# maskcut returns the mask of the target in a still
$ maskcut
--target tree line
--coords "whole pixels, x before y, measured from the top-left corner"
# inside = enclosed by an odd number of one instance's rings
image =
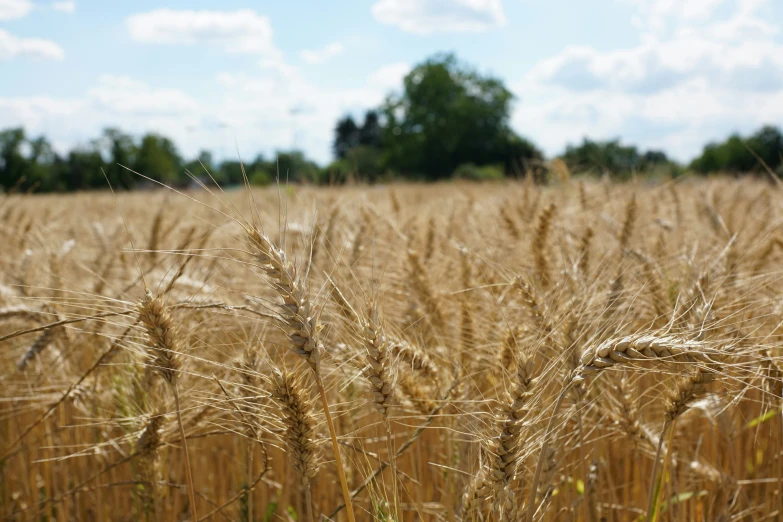
[[[213,178],[222,185],[242,184],[245,175],[251,183],[262,185],[273,182],[277,172],[296,172],[303,179],[317,180],[321,169],[298,151],[283,151],[270,158],[259,155],[251,161],[242,163],[232,160],[216,162],[210,152],[204,150],[195,158],[185,160],[170,139],[154,133],[145,134],[138,140],[116,128],[105,129],[101,136],[62,155],[58,154],[45,137],[28,137],[22,127],[0,131],[0,184],[7,189],[13,187],[19,190],[58,191],[83,190],[107,187],[107,180],[116,189],[130,189],[159,182],[174,186],[184,186],[195,182],[193,178]]]
[[[192,177],[206,178],[206,170],[221,186],[242,183],[247,175],[248,182],[260,185],[271,183],[279,173],[294,182],[339,184],[353,181],[376,182],[400,178],[431,181],[452,178],[482,180],[532,174],[542,181],[549,175],[543,153],[528,139],[515,133],[509,126],[513,96],[500,79],[480,73],[451,54],[437,54],[418,65],[404,78],[401,92],[389,95],[381,105],[366,112],[360,122],[347,115],[335,125],[333,146],[334,162],[321,167],[299,151],[278,151],[273,159],[259,155],[249,163],[232,160],[215,161],[209,151],[202,151],[196,158],[184,159],[170,139],[152,132],[136,138],[116,128],[105,129],[99,137],[60,155],[44,136],[28,136],[21,127],[0,131],[0,185],[6,189],[60,191],[106,188],[106,179],[117,189],[130,189],[156,181],[179,187],[193,182]],[[595,141],[585,138],[581,144],[569,145],[560,157],[572,172],[624,178],[636,175],[679,175],[688,170],[702,174],[718,172],[741,173],[783,172],[783,136],[777,127],[767,125],[748,137],[733,134],[725,142],[706,144],[701,155],[685,166],[670,159],[663,151],[638,149],[619,140]]]

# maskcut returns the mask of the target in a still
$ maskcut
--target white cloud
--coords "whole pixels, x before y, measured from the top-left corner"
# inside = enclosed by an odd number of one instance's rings
[[[222,73],[215,77],[215,98],[197,99],[178,89],[158,88],[128,77],[105,75],[81,98],[33,97],[0,97],[0,119],[7,126],[23,125],[31,135],[45,134],[62,152],[96,137],[105,126],[117,126],[133,134],[155,131],[171,138],[185,156],[193,156],[201,149],[209,149],[219,157],[235,158],[237,146],[246,160],[263,151],[269,158],[273,151],[289,149],[294,146],[305,150],[309,156],[323,163],[330,161],[332,134],[335,121],[347,112],[354,112],[378,105],[389,89],[395,87],[408,68],[405,64],[392,64],[380,68],[354,87],[342,89],[323,88],[305,79],[296,68],[273,61],[262,64],[257,73]]]
[[[505,24],[505,18],[500,0],[380,0],[371,6],[372,13],[376,20],[382,23],[396,26],[407,32],[421,34],[428,34],[438,32],[480,32]]]
[[[704,34],[683,34],[661,43],[644,43],[634,48],[606,52],[587,47],[568,47],[556,56],[538,63],[528,74],[531,80],[557,85],[577,91],[585,90],[606,89],[634,92],[655,92],[666,89],[695,78],[704,78],[715,86],[759,91],[783,88],[783,45],[772,42],[750,41],[735,43],[726,40],[705,38]]]
[[[764,0],[627,0],[637,5],[640,19],[646,20],[640,28],[640,42],[635,46],[607,51],[585,46],[571,46],[535,65],[513,88],[519,99],[513,117],[514,126],[522,132],[531,131],[532,137],[551,154],[562,152],[564,142],[578,142],[584,136],[599,139],[622,138],[645,147],[663,148],[682,161],[697,155],[706,141],[723,138],[732,131],[748,132],[763,124],[783,122],[783,44],[776,39],[779,28],[763,16]]]
[[[344,50],[344,46],[338,42],[333,42],[318,50],[313,50],[305,49],[300,52],[302,59],[309,63],[315,64],[324,62],[330,58],[341,54]]]
[[[383,66],[372,73],[368,79],[368,84],[374,88],[386,91],[397,89],[401,87],[403,78],[410,72],[411,67],[408,63],[402,62],[397,62]]]
[[[54,10],[66,13],[71,13],[75,12],[76,8],[76,1],[57,1],[52,3],[52,7]]]
[[[144,116],[148,115],[163,116],[181,115],[197,110],[198,104],[189,96],[183,92],[175,89],[153,89],[144,83],[125,76],[102,75],[99,79],[98,85],[88,91],[88,97],[95,109],[105,114]]]
[[[58,60],[63,58],[65,54],[62,48],[54,42],[47,40],[35,38],[26,38],[18,37],[0,28],[0,60],[9,60],[18,57],[26,57],[42,59],[49,59]]]
[[[28,0],[0,0],[0,21],[12,20],[24,17],[33,9],[33,4]]]
[[[180,45],[208,44],[217,46],[230,53],[244,53],[278,57],[280,52],[273,46],[271,25],[268,18],[257,13],[251,9],[231,11],[203,11],[159,9],[132,15],[125,20],[131,37],[138,42],[157,44]]]
[[[296,70],[291,68],[284,70],[267,68],[262,75],[232,74],[219,74],[218,81],[224,90],[223,100],[215,117],[221,127],[226,128],[221,138],[226,145],[227,152],[232,154],[235,140],[241,151],[255,153],[261,142],[268,150],[285,149],[295,146],[304,150],[319,162],[325,163],[331,160],[331,144],[335,122],[347,112],[355,112],[376,106],[382,102],[389,90],[399,86],[401,79],[410,68],[405,64],[392,64],[378,68],[355,87],[339,89],[323,88],[304,79]]]

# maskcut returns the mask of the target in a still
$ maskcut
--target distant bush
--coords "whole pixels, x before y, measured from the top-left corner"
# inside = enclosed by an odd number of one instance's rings
[[[358,145],[345,152],[344,156],[340,159],[336,160],[323,170],[320,178],[322,183],[335,184],[340,184],[354,182],[363,182],[372,183],[389,180],[390,175],[388,169],[384,168],[381,151],[377,147]]]
[[[670,169],[677,166],[663,152],[652,150],[641,152],[634,145],[624,145],[618,140],[613,140],[601,142],[584,138],[582,144],[576,146],[568,145],[562,157],[571,171],[578,172],[590,171],[600,175],[607,174],[614,178],[621,179],[628,179],[635,173],[647,175],[665,168]]]
[[[256,170],[250,174],[249,179],[250,184],[260,186],[265,186],[271,184],[272,180],[272,176],[267,172],[263,170]]]
[[[454,177],[460,179],[478,181],[483,181],[500,180],[504,178],[504,169],[502,165],[493,165],[477,166],[471,163],[465,163],[458,166],[454,172]]]
[[[343,160],[347,165],[353,174],[355,179],[370,182],[374,182],[379,180],[383,173],[383,164],[380,150],[372,146],[359,145],[349,150]]]

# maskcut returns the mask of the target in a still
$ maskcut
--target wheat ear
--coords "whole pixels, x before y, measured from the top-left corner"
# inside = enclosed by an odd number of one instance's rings
[[[322,328],[319,311],[313,306],[305,284],[299,277],[295,266],[287,258],[285,252],[274,245],[269,238],[254,227],[248,227],[246,231],[252,254],[258,264],[260,269],[264,271],[283,301],[281,308],[281,321],[287,332],[292,351],[307,362],[312,370],[321,400],[330,435],[335,462],[348,517],[349,522],[356,522],[344,470],[335,428],[331,416],[320,369],[320,359],[323,348],[319,334]]]
[[[313,413],[313,404],[300,378],[292,373],[275,369],[272,381],[272,396],[277,402],[281,410],[283,423],[286,427],[286,443],[288,447],[291,464],[298,475],[306,494],[307,510],[309,522],[314,522],[310,481],[317,475],[319,467],[318,449],[313,439],[317,426],[317,421]]]
[[[516,474],[521,451],[521,435],[527,402],[530,396],[530,390],[534,382],[532,378],[533,361],[520,354],[516,362],[515,381],[511,391],[507,395],[503,410],[503,419],[497,434],[489,442],[489,451],[490,457],[486,466],[469,486],[463,497],[462,506],[463,519],[471,514],[482,500],[491,495],[495,498],[495,508],[500,510],[503,518],[507,520],[516,508],[514,496],[508,486]]]
[[[594,235],[593,230],[589,225],[585,230],[580,240],[580,254],[578,262],[578,268],[583,277],[587,277],[589,275],[590,263],[590,257],[591,247]]]
[[[438,367],[427,354],[418,347],[405,341],[397,340],[391,341],[391,351],[393,355],[408,366],[410,370],[417,372],[437,384],[441,384],[441,374]]]
[[[368,305],[367,314],[362,326],[362,336],[364,341],[366,365],[365,370],[365,375],[370,383],[373,395],[373,405],[382,416],[386,432],[389,458],[392,474],[392,478],[395,518],[399,519],[399,509],[397,485],[397,470],[390,418],[390,409],[394,401],[394,387],[389,342],[384,331],[379,309],[376,302],[371,299]]]
[[[438,332],[442,331],[446,322],[435,292],[431,284],[427,273],[419,255],[415,250],[408,249],[408,258],[410,269],[410,277],[412,281],[412,290],[417,294],[429,317],[429,319]]]
[[[623,225],[619,237],[619,244],[620,256],[623,257],[629,246],[632,237],[637,216],[637,204],[635,195],[633,195],[626,205],[625,217],[623,223]]]
[[[134,453],[138,455],[139,475],[145,483],[141,495],[141,502],[145,513],[151,514],[155,517],[159,516],[158,509],[158,485],[161,480],[161,472],[159,462],[159,448],[161,444],[161,432],[164,415],[153,415],[147,423],[136,441]]]
[[[17,364],[17,368],[21,371],[26,369],[27,365],[36,357],[54,342],[59,334],[59,329],[58,327],[44,329],[42,332],[22,357]]]
[[[181,407],[177,379],[180,368],[178,336],[172,318],[166,305],[161,297],[153,297],[151,292],[147,289],[144,299],[138,304],[139,319],[146,330],[148,335],[148,348],[153,360],[153,368],[169,385],[174,395],[176,412],[181,440],[183,447],[191,515],[193,522],[198,522],[197,510],[193,477],[188,447],[181,414]]]
[[[533,237],[531,248],[534,264],[542,287],[547,288],[551,281],[550,268],[546,250],[547,250],[549,234],[556,207],[555,203],[551,203],[541,214]]]
[[[594,347],[590,347],[582,354],[581,361],[582,365],[578,372],[582,376],[592,375],[619,364],[652,360],[676,360],[712,362],[706,354],[704,342],[684,339],[672,335],[636,334],[607,340]]]

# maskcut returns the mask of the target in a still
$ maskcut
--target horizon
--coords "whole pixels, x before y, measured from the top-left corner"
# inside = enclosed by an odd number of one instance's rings
[[[307,1],[308,17],[300,6],[272,5],[250,8],[238,2],[191,1],[137,2],[132,7],[89,1],[32,2],[28,0],[0,0],[0,61],[7,80],[0,88],[0,120],[3,128],[22,126],[31,135],[46,135],[60,152],[84,143],[112,125],[138,136],[151,131],[171,138],[186,158],[208,149],[219,160],[297,149],[324,166],[330,161],[334,125],[347,113],[359,118],[396,89],[409,69],[437,52],[452,52],[479,71],[498,76],[515,96],[510,126],[552,157],[587,138],[599,141],[619,138],[623,144],[661,150],[680,163],[692,160],[708,142],[721,141],[734,132],[747,135],[765,124],[783,124],[783,36],[775,19],[783,20],[783,7],[768,0],[606,0],[589,6],[560,0],[480,0],[376,1],[361,7],[343,1],[327,6]]]

